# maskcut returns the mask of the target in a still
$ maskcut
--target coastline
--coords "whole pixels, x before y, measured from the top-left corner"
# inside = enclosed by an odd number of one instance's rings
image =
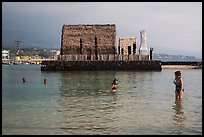
[[[197,66],[187,65],[162,65],[162,67],[161,65],[162,69],[201,69]]]

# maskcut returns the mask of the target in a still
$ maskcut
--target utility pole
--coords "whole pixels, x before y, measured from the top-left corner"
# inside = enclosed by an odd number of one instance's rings
[[[16,45],[16,54],[18,54],[19,47],[19,43],[22,41],[15,41]]]

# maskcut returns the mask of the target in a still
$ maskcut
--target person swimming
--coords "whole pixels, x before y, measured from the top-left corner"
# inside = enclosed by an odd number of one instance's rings
[[[44,84],[47,84],[48,83],[47,79],[44,79]]]
[[[114,79],[111,85],[111,90],[113,90],[111,91],[116,90],[117,85],[117,81],[118,80]]]

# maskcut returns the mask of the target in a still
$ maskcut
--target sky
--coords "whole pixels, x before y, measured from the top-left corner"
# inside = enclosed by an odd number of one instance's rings
[[[3,47],[12,46],[16,46],[15,41],[21,41],[18,47],[36,47],[61,49],[61,33],[63,24],[115,24],[117,33],[117,45],[120,37],[136,37],[138,41],[137,44],[137,50],[139,49],[140,43],[140,30],[146,30],[147,36],[147,46],[148,48],[152,47],[154,53],[159,53],[177,55],[194,56],[198,58],[202,58],[202,2],[2,2],[2,43]]]

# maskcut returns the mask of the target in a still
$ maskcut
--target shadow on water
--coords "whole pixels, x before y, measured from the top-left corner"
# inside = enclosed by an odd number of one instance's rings
[[[183,134],[183,131],[182,131],[185,126],[185,122],[186,118],[183,107],[183,100],[178,100],[180,99],[176,100],[175,99],[175,103],[172,108],[174,111],[173,120],[173,124],[175,127],[174,133],[177,134]]]

